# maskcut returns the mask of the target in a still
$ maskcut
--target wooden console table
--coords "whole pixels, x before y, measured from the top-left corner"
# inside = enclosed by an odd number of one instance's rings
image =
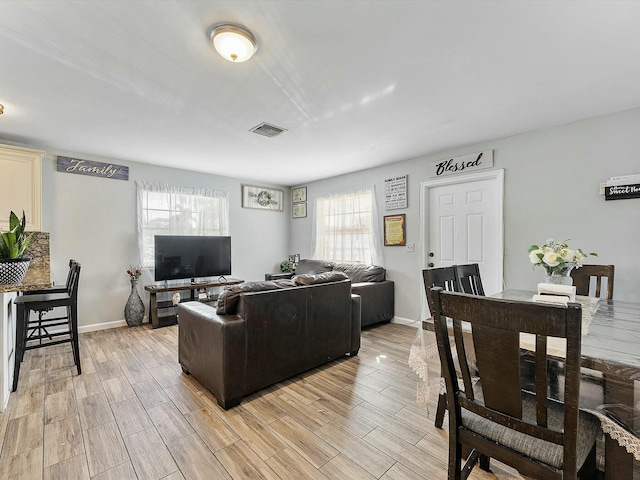
[[[174,305],[172,301],[157,301],[157,294],[167,292],[191,291],[189,297],[185,298],[181,298],[180,302],[198,300],[195,294],[195,290],[232,285],[243,283],[243,280],[229,278],[225,281],[201,282],[191,283],[191,281],[177,282],[165,285],[163,282],[159,284],[147,285],[143,288],[150,293],[149,320],[154,328],[177,324],[177,305]]]

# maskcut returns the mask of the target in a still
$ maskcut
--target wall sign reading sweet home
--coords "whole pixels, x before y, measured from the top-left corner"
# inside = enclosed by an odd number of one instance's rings
[[[493,151],[490,150],[481,152],[455,157],[435,162],[429,164],[429,176],[434,177],[440,177],[453,174],[466,173],[475,170],[493,167]]]
[[[94,161],[78,159],[67,157],[57,156],[57,171],[61,172],[100,177],[106,178],[123,180],[128,181],[129,177],[129,169],[127,166],[117,165]]]
[[[605,200],[613,200],[635,198],[640,198],[640,184],[633,184],[629,185],[625,185],[605,186]]]

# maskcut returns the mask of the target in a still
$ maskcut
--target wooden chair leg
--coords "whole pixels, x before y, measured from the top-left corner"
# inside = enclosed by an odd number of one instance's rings
[[[78,376],[81,374],[81,366],[79,350],[78,325],[77,327],[77,305],[72,305],[69,310],[70,330],[71,340],[74,359],[77,369]]]
[[[26,340],[26,325],[28,318],[29,310],[25,308],[23,304],[18,304],[16,314],[16,332],[14,356],[14,370],[12,388],[12,392],[16,392],[20,370],[21,363],[24,357],[24,353]]]
[[[438,398],[438,402],[437,407],[435,419],[435,427],[442,429],[445,414],[446,410],[446,394],[440,394]]]

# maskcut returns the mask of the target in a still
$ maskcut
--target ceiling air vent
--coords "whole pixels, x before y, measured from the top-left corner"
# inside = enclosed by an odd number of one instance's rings
[[[286,129],[272,125],[264,122],[249,130],[252,132],[268,137],[274,137],[279,135],[287,131]]]

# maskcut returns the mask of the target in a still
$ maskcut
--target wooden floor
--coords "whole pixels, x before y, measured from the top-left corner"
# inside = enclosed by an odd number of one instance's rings
[[[0,416],[0,479],[214,479],[395,479],[446,479],[447,430],[437,430],[425,411],[415,406],[416,377],[407,365],[409,347],[417,331],[411,325],[387,324],[364,331],[359,356],[341,359],[248,397],[239,406],[225,412],[199,383],[182,372],[177,360],[177,326],[151,330],[147,325],[81,334],[82,375],[77,376],[69,347],[60,346],[28,351],[23,364],[17,392],[11,395],[8,410]],[[486,480],[498,478],[476,468],[471,479]],[[503,479],[506,471],[493,468]]]

